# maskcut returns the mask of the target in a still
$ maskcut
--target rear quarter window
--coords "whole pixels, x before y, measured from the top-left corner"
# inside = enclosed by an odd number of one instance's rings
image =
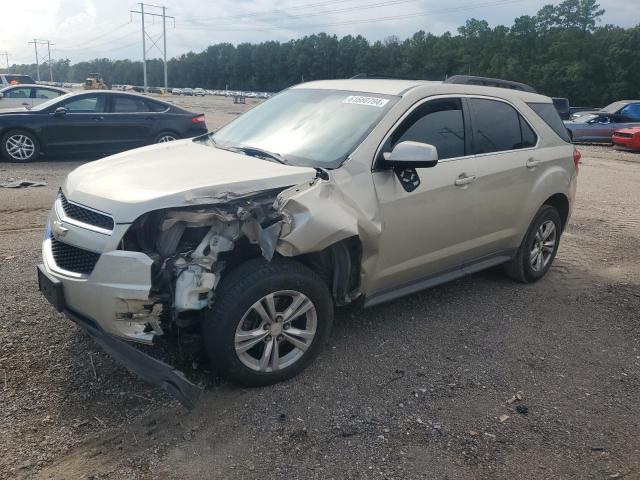
[[[557,111],[553,103],[526,103],[549,127],[553,129],[556,134],[563,140],[568,143],[572,143],[566,128]]]

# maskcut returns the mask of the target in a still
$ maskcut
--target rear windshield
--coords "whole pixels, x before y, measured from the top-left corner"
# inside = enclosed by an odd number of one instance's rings
[[[555,132],[563,140],[568,143],[572,143],[567,130],[556,109],[552,103],[528,103],[528,106],[542,118]]]
[[[35,84],[35,82],[30,76],[26,75],[3,75],[3,76],[6,81],[6,83],[13,84]]]

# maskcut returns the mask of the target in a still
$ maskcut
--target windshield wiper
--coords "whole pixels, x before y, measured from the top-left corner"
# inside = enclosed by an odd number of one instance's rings
[[[229,147],[225,149],[232,151],[244,153],[244,154],[255,157],[275,160],[276,161],[282,164],[287,164],[287,161],[283,157],[276,153],[270,152],[259,148],[253,147]]]

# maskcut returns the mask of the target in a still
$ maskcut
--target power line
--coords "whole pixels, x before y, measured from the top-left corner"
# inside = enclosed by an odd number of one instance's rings
[[[187,16],[184,20],[196,20],[194,21],[205,20],[218,21],[225,20],[240,19],[285,13],[291,11],[295,11],[310,8],[315,8],[335,4],[342,4],[355,0],[325,0],[327,1],[291,6],[284,9],[276,9],[261,11],[257,11],[231,15],[218,17],[191,17]]]
[[[94,47],[101,45],[105,45],[112,41],[112,40],[105,42],[100,42],[96,45],[89,45],[96,41],[109,36],[118,31],[128,26],[132,26],[131,20],[115,27],[110,30],[88,40],[82,41],[82,46],[78,46],[77,42],[74,46],[66,46],[58,47],[57,50],[66,51],[76,51],[85,49],[87,46]]]
[[[524,0],[496,0],[477,4],[470,4],[438,10],[433,10],[397,15],[370,18],[311,24],[296,24],[295,28],[299,29],[304,28],[320,28],[334,26],[346,26],[396,20],[401,20],[432,15],[455,13],[474,9],[518,3]],[[287,26],[269,25],[262,27],[258,25],[253,25],[249,28],[256,30],[270,31],[279,30],[286,30],[292,27]],[[247,29],[247,25],[232,28],[226,27],[215,27],[217,31],[243,31]],[[214,28],[214,25],[191,25],[184,28],[188,30],[209,29]],[[333,12],[327,11],[326,15]],[[301,17],[297,17],[293,19],[296,20]],[[289,19],[282,19],[285,21]]]
[[[396,5],[400,4],[416,2],[418,0],[385,0],[367,4],[351,6],[351,7],[340,8],[296,15],[289,15],[287,14],[285,20],[292,20],[330,14],[342,13],[354,11],[358,11]],[[218,24],[221,22],[228,22],[232,20],[238,21],[233,17],[224,17],[220,19],[199,19],[201,23],[202,20],[208,21],[209,20],[214,21]],[[286,13],[285,11],[279,11],[282,13]],[[255,17],[257,15],[251,15],[251,17]]]

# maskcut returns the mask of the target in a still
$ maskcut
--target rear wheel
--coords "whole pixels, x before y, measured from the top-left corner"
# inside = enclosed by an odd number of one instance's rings
[[[167,131],[168,132],[163,132],[156,136],[154,143],[163,143],[173,141],[179,139],[178,135],[173,132]]]
[[[535,282],[546,274],[554,260],[559,246],[559,242],[562,231],[562,224],[559,213],[555,207],[548,205],[543,205],[533,220],[521,245],[514,259],[504,266],[506,274],[515,280],[525,283]]]
[[[9,132],[2,137],[0,147],[0,151],[6,160],[10,162],[21,163],[25,163],[33,161],[39,156],[39,143],[35,135],[27,131],[21,130],[15,130]]]
[[[289,259],[274,259],[271,263],[259,258],[247,262],[229,274],[222,282],[216,292],[216,300],[203,326],[203,337],[206,350],[214,368],[222,375],[236,383],[247,386],[265,386],[288,379],[298,374],[320,353],[329,335],[333,317],[333,306],[331,296],[325,283],[317,274],[303,265]]]

